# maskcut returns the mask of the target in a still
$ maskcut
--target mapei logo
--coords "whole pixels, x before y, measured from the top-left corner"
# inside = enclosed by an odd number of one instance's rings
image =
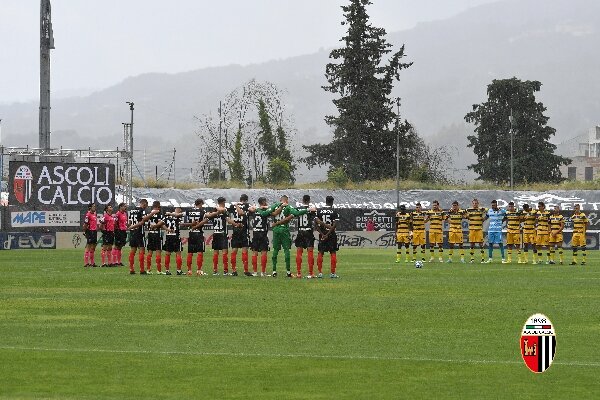
[[[541,373],[548,369],[552,363],[555,356],[556,342],[556,335],[554,327],[549,318],[542,314],[535,314],[528,318],[523,328],[520,341],[521,355],[527,367],[534,373]]]
[[[46,224],[46,212],[44,211],[36,212],[38,211],[31,211],[29,212],[20,212],[15,214],[12,220],[12,226],[19,225]]]
[[[367,213],[366,211],[363,215],[366,217],[375,217],[386,216],[387,214],[383,212],[380,212],[376,210],[373,210]]]
[[[527,195],[515,196],[514,199],[518,201],[525,202],[538,203],[536,202],[542,201],[546,203],[552,203],[556,202],[559,203],[563,202],[580,203],[585,203],[585,200],[579,197],[562,197],[558,196],[548,193],[537,195]]]
[[[32,189],[33,175],[29,167],[22,165],[16,170],[13,181],[13,192],[17,201],[23,204],[28,202],[32,195]]]

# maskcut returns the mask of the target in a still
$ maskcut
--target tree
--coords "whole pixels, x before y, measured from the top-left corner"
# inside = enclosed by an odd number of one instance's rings
[[[221,162],[227,169],[231,180],[252,182],[265,179],[269,161],[278,157],[288,162],[292,172],[292,178],[295,170],[289,132],[294,132],[292,116],[286,110],[282,90],[272,83],[251,80],[242,86],[232,91],[219,104],[216,117],[213,112],[196,118],[199,122],[198,165],[197,172],[202,182],[209,183],[212,170]],[[271,121],[277,121],[277,128],[274,135]],[[213,178],[219,180],[219,174],[213,174]],[[225,176],[224,170],[221,176]]]
[[[269,161],[275,158],[278,152],[276,140],[273,134],[269,115],[267,111],[265,103],[263,99],[261,98],[258,103],[258,109],[260,130],[259,135],[259,142],[266,156]]]
[[[232,161],[228,163],[230,171],[231,176],[231,180],[237,182],[244,182],[244,168],[242,156],[242,131],[240,127],[236,134],[236,138],[234,146],[232,152]]]
[[[394,123],[398,117],[393,110],[394,103],[390,96],[394,81],[399,80],[399,74],[401,70],[409,67],[413,63],[401,63],[404,53],[404,45],[398,51],[390,55],[392,46],[385,39],[385,29],[372,27],[365,7],[371,4],[371,0],[351,0],[349,5],[342,6],[345,20],[342,24],[348,26],[347,34],[340,40],[345,43],[345,47],[332,50],[329,57],[335,61],[326,65],[326,78],[330,84],[322,89],[341,96],[333,101],[338,110],[338,116],[328,116],[324,119],[333,129],[333,140],[328,144],[317,144],[303,147],[311,154],[305,160],[309,167],[317,165],[329,165],[330,169],[343,168],[350,179],[357,181],[383,179],[395,174],[396,133]]]
[[[466,121],[475,125],[475,135],[468,136],[469,143],[478,159],[477,163],[467,167],[479,174],[478,179],[499,183],[510,182],[510,162],[511,112],[512,118],[514,179],[513,183],[534,182],[560,182],[562,178],[559,166],[568,164],[571,160],[554,154],[556,146],[548,141],[556,133],[555,129],[547,125],[549,118],[543,114],[547,110],[543,103],[536,101],[535,93],[540,91],[542,84],[538,81],[522,81],[514,77],[510,79],[495,80],[487,87],[488,101],[473,105],[473,111],[464,116]]]
[[[263,177],[269,182],[274,184],[291,183],[295,181],[294,175],[295,167],[293,164],[293,158],[287,144],[288,140],[286,133],[280,121],[274,136],[271,125],[271,117],[267,111],[265,103],[263,99],[259,99],[258,108],[260,130],[259,133],[259,142],[268,161],[267,177]],[[283,168],[277,172],[276,168]]]

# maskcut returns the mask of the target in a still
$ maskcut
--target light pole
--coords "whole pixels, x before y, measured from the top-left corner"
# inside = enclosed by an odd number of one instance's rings
[[[513,111],[511,107],[510,112],[509,120],[510,124],[510,189],[514,191],[514,181],[513,177],[514,167],[513,143],[514,139],[514,133],[513,124],[514,120],[513,115]]]
[[[129,128],[129,143],[130,161],[128,167],[129,171],[128,172],[128,187],[127,191],[128,203],[133,204],[132,189],[133,166],[134,158],[133,131],[134,123],[134,103],[130,101],[125,102],[130,106],[131,116]]]
[[[396,200],[397,208],[399,207],[400,195],[399,193],[400,189],[400,162],[399,158],[400,148],[400,132],[399,119],[400,99],[398,96],[396,99],[397,110],[396,119],[396,194],[397,202]]]

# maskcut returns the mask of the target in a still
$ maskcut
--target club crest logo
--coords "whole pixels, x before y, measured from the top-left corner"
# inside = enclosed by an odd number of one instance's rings
[[[80,245],[82,240],[80,234],[74,234],[72,239],[72,243],[74,247],[74,248],[78,248]]]
[[[547,370],[552,363],[555,355],[556,343],[556,333],[554,327],[549,318],[542,314],[533,314],[526,322],[523,328],[520,340],[521,355],[527,367],[534,373],[541,373]]]
[[[13,183],[13,192],[17,201],[23,204],[28,202],[31,197],[32,193],[32,187],[33,175],[29,167],[25,166],[20,166],[16,171],[14,176]]]

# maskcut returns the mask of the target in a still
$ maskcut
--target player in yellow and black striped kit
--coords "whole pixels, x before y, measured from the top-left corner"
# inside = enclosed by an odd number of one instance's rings
[[[469,222],[469,231],[470,253],[470,263],[474,263],[474,254],[475,244],[479,244],[481,258],[481,262],[485,263],[485,257],[483,243],[483,223],[485,214],[487,209],[479,206],[479,202],[478,199],[472,199],[472,207],[466,210],[466,216]]]
[[[449,254],[447,262],[451,263],[455,246],[458,245],[460,250],[460,259],[462,263],[465,263],[463,241],[462,221],[466,214],[464,210],[460,209],[457,201],[452,202],[452,207],[447,214],[447,219],[449,222],[449,231],[448,238]]]
[[[538,208],[537,213],[536,240],[537,256],[538,260],[537,263],[541,263],[542,257],[542,250],[545,246],[547,251],[546,261],[547,265],[550,261],[550,252],[549,248],[550,230],[550,211],[545,209],[545,202],[538,202]],[[532,264],[536,264],[535,260]]]
[[[555,264],[555,252],[558,251],[559,255],[559,261],[562,265],[564,261],[563,256],[563,240],[564,218],[560,213],[560,209],[558,205],[555,205],[552,213],[550,216],[550,228],[549,245],[550,257],[549,264]]]
[[[410,262],[410,246],[411,214],[406,211],[406,206],[401,204],[396,214],[396,240],[397,246],[396,263],[401,262],[402,251],[402,247],[406,248],[405,249],[405,262]]]
[[[573,235],[572,239],[573,259],[571,265],[577,265],[577,259],[578,249],[581,249],[583,258],[581,264],[582,265],[586,265],[586,235],[587,225],[589,224],[589,220],[583,212],[581,212],[581,206],[577,203],[574,208],[574,212],[571,218],[573,225]]]
[[[533,263],[537,264],[536,234],[535,230],[536,226],[537,216],[537,211],[530,208],[529,204],[523,204],[522,223],[522,231],[523,235],[522,239],[523,245],[523,261],[526,265],[529,261],[529,249],[531,246],[533,253]]]
[[[515,205],[512,201],[508,203],[508,207],[505,218],[507,233],[506,239],[508,250],[508,257],[504,263],[511,263],[512,259],[513,249],[516,248],[518,253],[518,264],[522,263],[521,250],[521,222],[522,216],[520,211],[515,209]]]
[[[427,213],[421,209],[421,203],[416,203],[415,210],[411,214],[412,241],[413,251],[413,257],[412,262],[416,261],[417,257],[417,247],[421,246],[421,257],[422,261],[425,261],[425,246],[426,242],[425,237],[425,224],[427,217]]]
[[[439,262],[443,262],[443,224],[446,216],[444,210],[440,209],[438,200],[434,200],[432,203],[432,210],[427,211],[429,226],[429,241],[430,257],[429,262],[434,262],[434,257],[435,247],[439,248],[438,249]]]

